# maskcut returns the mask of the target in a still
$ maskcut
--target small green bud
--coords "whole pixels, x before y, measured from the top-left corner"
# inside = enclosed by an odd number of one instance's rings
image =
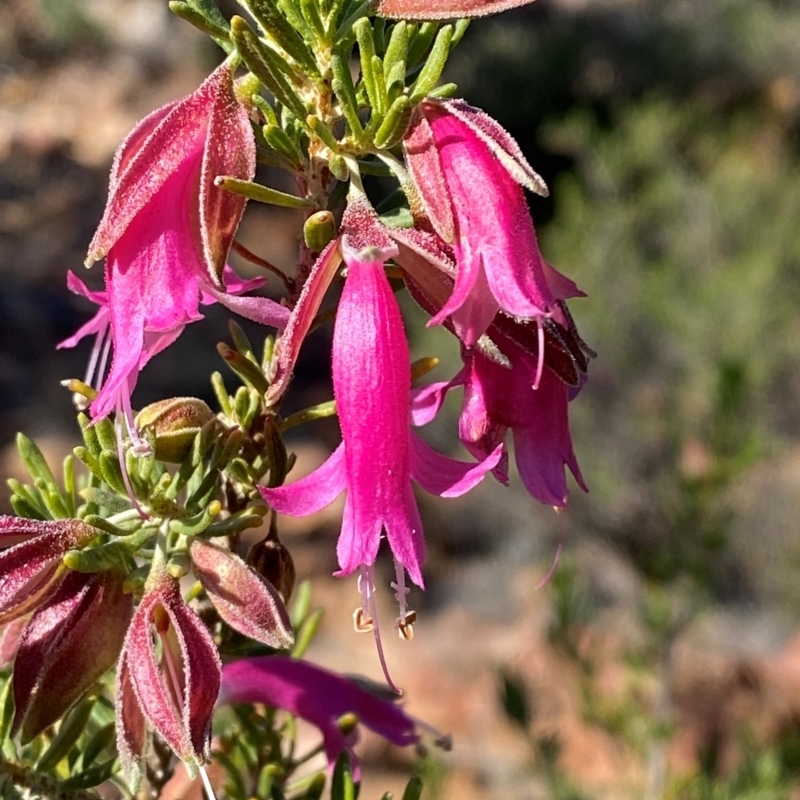
[[[303,231],[304,241],[309,250],[314,253],[319,253],[335,238],[336,234],[335,222],[333,214],[328,210],[317,212],[309,216],[304,225]]]
[[[181,463],[191,452],[195,437],[202,427],[215,417],[213,412],[205,402],[197,398],[183,397],[165,399],[149,405],[140,411],[136,418],[136,423],[140,430],[151,432],[155,441],[155,456],[158,460],[173,463]]]

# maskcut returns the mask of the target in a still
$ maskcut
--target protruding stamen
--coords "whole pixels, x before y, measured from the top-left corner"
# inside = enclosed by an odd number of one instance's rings
[[[413,638],[413,625],[417,617],[416,612],[407,608],[407,596],[411,589],[405,585],[405,570],[402,564],[395,560],[394,564],[395,568],[396,578],[390,585],[395,592],[395,597],[398,603],[399,609],[399,615],[397,621],[398,632],[401,638],[407,641]]]
[[[151,455],[153,451],[149,443],[140,436],[136,425],[132,408],[129,387],[126,381],[126,387],[120,390],[118,407],[121,407],[132,446],[131,449],[133,454],[137,457],[141,457]]]
[[[414,633],[413,628],[413,624],[416,622],[417,616],[416,612],[412,610],[408,610],[403,617],[399,617],[397,620],[397,627],[400,638],[406,641],[410,641],[413,637]]]
[[[139,503],[134,493],[127,467],[126,456],[122,428],[122,420],[123,414],[121,408],[121,400],[117,401],[117,411],[115,416],[114,427],[117,443],[117,450],[120,467],[123,480],[129,498],[133,506],[143,519],[149,519],[149,515],[145,512]]]
[[[556,550],[552,563],[549,570],[536,587],[537,591],[547,585],[552,578],[558,565],[563,548],[565,533],[565,519],[564,515],[565,509],[558,507],[554,507],[559,519],[558,530],[558,538]]]
[[[389,673],[382,645],[379,628],[377,610],[375,599],[374,570],[373,565],[361,565],[360,570],[358,587],[362,597],[362,608],[357,611],[354,617],[358,629],[358,624],[360,620],[366,625],[371,623],[381,666],[388,685],[397,695],[402,695],[402,691],[394,683]],[[362,629],[369,630],[369,626]]]
[[[538,352],[537,371],[532,389],[536,390],[539,388],[544,366],[544,355],[545,339],[543,322],[541,317],[537,317]]]

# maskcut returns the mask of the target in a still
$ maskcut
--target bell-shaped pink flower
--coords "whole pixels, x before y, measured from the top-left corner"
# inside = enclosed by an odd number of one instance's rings
[[[464,18],[481,17],[519,7],[533,2],[533,0],[433,0],[379,0],[375,12],[380,16],[395,19],[430,20],[444,20]]]
[[[538,377],[538,359],[505,339],[493,359],[477,348],[464,352],[465,367],[451,382],[430,385],[416,394],[414,419],[417,424],[425,424],[436,414],[450,388],[461,384],[464,394],[459,422],[459,436],[464,445],[478,458],[505,442],[507,431],[512,431],[515,459],[520,477],[527,491],[539,502],[557,507],[566,507],[568,494],[565,467],[569,468],[581,488],[587,491],[573,450],[568,419],[569,387],[547,368]],[[508,483],[506,456],[493,471],[502,483]]]
[[[382,698],[366,690],[351,680],[301,660],[270,656],[237,660],[223,666],[219,704],[260,703],[284,710],[311,723],[321,731],[329,767],[332,769],[340,753],[346,749],[350,754],[352,763],[356,764],[352,737],[346,737],[336,722],[347,713],[355,714],[359,722],[394,744],[404,746],[418,742],[417,722],[406,714],[398,704]]]
[[[218,188],[213,181],[221,174],[251,180],[255,170],[255,146],[247,110],[237,103],[233,85],[233,67],[225,62],[194,93],[154,112],[137,125],[117,152],[111,173],[109,197],[105,213],[91,244],[87,264],[106,257],[106,293],[88,293],[73,279],[73,288],[101,304],[101,312],[74,337],[63,344],[68,346],[81,336],[95,331],[101,339],[107,321],[113,346],[112,366],[91,406],[92,418],[101,419],[116,409],[127,418],[135,448],[144,446],[135,434],[129,402],[139,371],[150,358],[176,339],[186,324],[201,318],[198,303],[215,299],[247,317],[280,328],[288,321],[288,311],[269,299],[235,297],[229,275],[224,278],[225,259],[244,209],[245,199]]]
[[[500,309],[513,317],[543,321],[557,312],[557,301],[581,294],[569,279],[552,280],[539,248],[522,186],[544,195],[548,192],[541,178],[532,170],[513,138],[491,117],[461,101],[427,101],[423,102],[404,140],[405,158],[434,230],[453,248],[458,265],[452,294],[429,324],[439,324],[451,315],[465,345],[471,347],[486,330]]]
[[[411,617],[406,605],[405,571],[416,585],[423,587],[422,566],[425,550],[421,519],[411,485],[412,479],[433,495],[453,497],[461,495],[478,483],[500,458],[501,448],[480,463],[470,464],[443,457],[410,432],[410,392],[411,374],[408,345],[398,305],[384,270],[384,261],[398,253],[365,198],[351,202],[345,214],[340,246],[348,272],[337,313],[333,341],[333,384],[343,442],[317,471],[291,485],[272,489],[260,488],[264,497],[277,512],[302,517],[323,508],[345,489],[347,494],[337,553],[341,577],[359,570],[363,605],[356,624],[365,630],[374,630],[382,662],[386,671],[378,636],[373,567],[384,530],[394,558],[396,570],[395,592],[400,606],[398,627],[402,635],[410,636]]]
[[[182,598],[179,584],[165,572],[157,572],[148,579],[149,584],[128,628],[118,667],[117,684],[117,743],[124,770],[134,779],[138,770],[138,762],[144,754],[146,743],[145,718],[181,759],[201,764],[208,760],[212,714],[219,690],[221,665],[215,644],[208,630]],[[159,639],[161,654],[159,659],[154,636]]]
[[[70,550],[81,546],[97,536],[99,531],[84,523],[74,519],[51,521],[41,521],[0,515],[0,548],[7,548],[0,551],[0,625],[20,617],[41,606],[56,592],[61,582],[69,571],[62,561],[64,555]]]

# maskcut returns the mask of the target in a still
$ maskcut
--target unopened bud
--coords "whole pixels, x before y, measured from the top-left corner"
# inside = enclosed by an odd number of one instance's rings
[[[179,463],[189,455],[196,435],[205,424],[214,418],[213,412],[205,402],[196,398],[185,397],[165,399],[149,405],[140,411],[136,418],[136,425],[141,432],[149,431],[153,434],[155,441],[155,456],[158,460],[173,463]]]
[[[319,211],[309,216],[304,225],[303,231],[304,241],[309,250],[315,253],[321,252],[329,242],[333,240],[336,234],[335,225],[333,214],[329,211]]]
[[[275,539],[269,538],[252,546],[247,558],[247,563],[252,569],[271,583],[279,593],[285,602],[289,601],[295,584],[296,574],[295,566],[291,555],[287,548],[279,541]]]

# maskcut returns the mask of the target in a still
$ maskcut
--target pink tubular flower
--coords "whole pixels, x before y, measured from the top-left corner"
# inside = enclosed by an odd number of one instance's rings
[[[355,714],[360,722],[392,743],[402,746],[416,743],[419,739],[416,721],[405,713],[400,706],[375,695],[348,679],[301,660],[270,656],[236,660],[223,667],[219,704],[260,703],[284,710],[309,722],[319,728],[323,735],[324,749],[331,769],[341,752],[347,749],[355,765],[355,756],[352,750],[353,740],[343,734],[336,720],[349,713]]]
[[[424,540],[418,508],[411,486],[412,478],[431,494],[456,497],[471,489],[500,458],[501,447],[481,463],[470,464],[443,457],[410,432],[410,364],[408,347],[399,308],[383,268],[384,261],[398,252],[365,199],[350,202],[343,221],[344,232],[340,246],[349,271],[338,308],[333,337],[333,384],[343,442],[316,472],[289,486],[260,490],[267,501],[278,512],[301,517],[323,508],[346,488],[347,496],[337,551],[341,577],[359,570],[363,604],[356,622],[362,630],[374,630],[385,674],[391,686],[378,636],[373,568],[384,529],[394,558],[396,571],[395,593],[401,610],[397,625],[402,635],[410,637],[412,617],[406,606],[405,571],[416,585],[423,587],[421,568],[424,557]]]
[[[541,503],[558,507],[566,507],[568,494],[565,467],[569,468],[581,488],[587,491],[573,450],[568,421],[569,388],[550,370],[545,368],[536,389],[537,360],[518,347],[504,341],[504,356],[510,360],[510,366],[502,365],[476,349],[465,354],[465,367],[449,384],[432,384],[417,395],[415,421],[423,425],[436,413],[449,389],[458,385],[463,385],[464,395],[459,422],[459,436],[466,447],[478,458],[504,442],[508,431],[512,431],[516,464],[523,484],[529,493]],[[507,460],[506,456],[493,472],[500,482],[508,483]]]
[[[573,283],[547,266],[541,255],[522,186],[546,196],[547,187],[526,161],[515,141],[499,124],[483,112],[460,101],[427,101],[420,105],[417,117],[404,140],[406,160],[424,204],[426,213],[437,233],[453,248],[458,266],[452,295],[428,324],[441,324],[449,315],[461,330],[463,343],[470,348],[486,330],[500,309],[515,317],[536,320],[539,325],[557,311],[557,301],[582,294]]]
[[[117,743],[124,770],[134,781],[138,773],[139,762],[146,750],[145,717],[180,758],[200,764],[208,760],[212,714],[219,690],[221,665],[214,641],[205,626],[183,600],[178,583],[164,571],[148,578],[149,585],[131,621],[120,657],[117,676]],[[161,656],[158,660],[154,634],[160,639]]]
[[[94,419],[101,419],[116,409],[126,418],[135,448],[147,449],[134,430],[130,399],[139,372],[146,362],[176,339],[185,325],[200,318],[198,303],[216,300],[247,317],[280,328],[288,320],[288,311],[267,298],[241,298],[227,293],[251,287],[246,284],[232,285],[230,272],[225,273],[225,259],[244,209],[245,199],[216,188],[214,178],[222,174],[250,180],[255,172],[255,146],[247,112],[234,97],[232,67],[225,62],[191,95],[157,110],[140,122],[117,151],[111,174],[109,197],[105,213],[91,244],[87,265],[106,256],[106,293],[90,293],[73,277],[70,287],[102,305],[98,315],[62,346],[72,346],[83,334],[98,333],[98,344],[92,362],[104,367],[109,345],[101,343],[109,326],[113,350],[112,366],[90,408]]]

